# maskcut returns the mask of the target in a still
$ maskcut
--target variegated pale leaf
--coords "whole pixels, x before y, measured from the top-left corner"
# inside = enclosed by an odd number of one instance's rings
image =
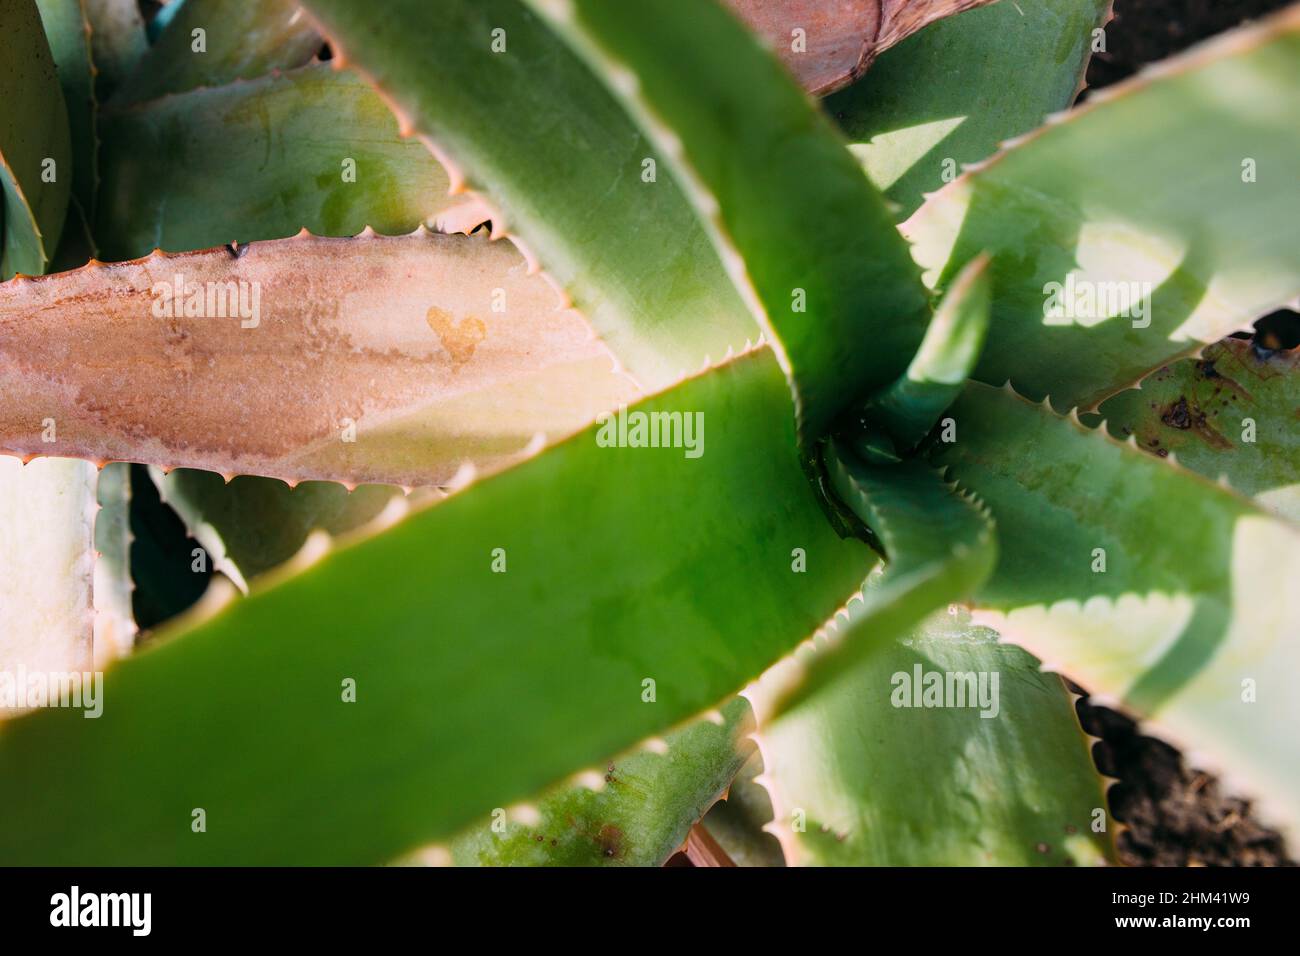
[[[64,459],[43,459],[24,465],[15,458],[0,457],[0,717],[26,709],[28,687],[46,687],[45,675],[92,670],[94,611],[92,604],[96,470],[89,462]]]
[[[0,286],[0,384],[8,400],[0,411],[0,449],[21,456],[51,454],[303,479],[420,485],[447,484],[463,467],[495,468],[540,442],[565,436],[635,394],[580,316],[558,308],[554,292],[507,243],[421,231],[408,237],[300,238],[102,265],[40,279],[21,279]],[[56,444],[42,442],[40,423],[48,415],[60,423]]]

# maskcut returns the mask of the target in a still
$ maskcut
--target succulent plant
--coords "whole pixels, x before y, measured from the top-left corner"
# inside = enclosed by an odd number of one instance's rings
[[[695,860],[749,864],[1093,864],[1115,860],[1115,826],[1063,673],[1193,754],[1291,838],[1300,820],[1294,679],[1300,674],[1300,554],[1296,355],[1230,337],[1300,295],[1300,6],[1233,32],[1073,107],[1111,11],[1108,0],[862,4],[857,20],[818,0],[448,0],[175,1],[148,28],[126,0],[0,0],[0,176],[4,190],[0,353],[0,704],[17,712],[0,727],[0,863],[660,864],[682,845]],[[216,574],[203,600],[176,620],[138,633],[131,590],[149,572],[132,553],[132,479],[152,481],[198,541],[185,563]],[[85,675],[52,693],[49,675]]]

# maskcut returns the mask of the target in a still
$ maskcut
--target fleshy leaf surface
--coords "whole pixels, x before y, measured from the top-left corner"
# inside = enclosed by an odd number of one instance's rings
[[[406,237],[300,238],[135,260],[0,285],[0,381],[7,399],[0,413],[0,449],[19,455],[51,454],[276,477],[415,486],[448,484],[464,466],[492,469],[516,459],[531,446],[572,433],[637,393],[579,315],[558,308],[554,293],[507,243],[421,231]],[[43,442],[40,422],[49,415],[58,420],[57,444]]]
[[[134,585],[130,557],[133,538],[130,526],[131,483],[130,464],[115,461],[100,469],[96,481],[97,512],[93,532],[95,553],[93,578],[94,628],[93,649],[97,669],[102,669],[110,660],[131,653],[138,629],[133,610]]]
[[[385,235],[408,233],[419,225],[447,222],[446,232],[474,227],[480,219],[456,217],[468,204],[465,197],[447,197],[448,175],[420,144],[401,140],[395,120],[378,96],[357,78],[317,64],[281,75],[186,93],[102,115],[103,196],[96,232],[103,258],[114,260],[143,256],[158,248],[182,252],[227,243],[288,237],[305,228],[316,235],[351,236],[368,226]]]
[[[991,385],[1008,381],[1035,401],[1049,394],[1057,408],[1088,408],[1165,363],[1249,325],[1256,317],[1300,295],[1300,190],[1294,189],[1294,159],[1300,149],[1300,7],[1292,7],[1276,16],[1226,35],[1106,91],[964,175],[935,195],[904,226],[920,261],[941,286],[972,256],[984,250],[993,255],[994,308],[989,338],[975,377]]]
[[[74,176],[68,119],[57,71],[35,0],[5,0],[0,10],[5,25],[0,34],[0,125],[0,229],[0,282],[16,274],[40,275],[58,247]]]
[[[323,43],[297,3],[290,0],[178,0],[178,10],[168,21],[129,78],[122,84],[113,97],[113,106],[139,102],[204,86],[218,86],[239,79],[249,80],[275,69],[291,69],[309,62]]]
[[[1099,413],[1112,435],[1122,439],[1132,436],[1140,448],[1162,457],[1174,454],[1180,464],[1212,479],[1226,477],[1232,487],[1300,523],[1300,361],[1300,350],[1267,351],[1241,339],[1231,338],[1207,347],[1198,358],[1189,358],[1159,369],[1142,381],[1140,389],[1121,392],[1100,405]]]
[[[593,773],[594,780],[560,787],[534,801],[537,818],[524,821],[502,818],[503,830],[498,833],[491,816],[450,843],[451,861],[460,866],[659,866],[683,844],[690,829],[726,789],[754,747],[744,736],[754,729],[749,704],[739,697],[722,708],[713,721],[704,717],[664,737],[661,747],[645,748],[614,759]]]
[[[602,424],[360,542],[339,548],[211,616],[191,619],[107,672],[105,713],[93,722],[64,709],[38,712],[0,727],[0,775],[30,781],[21,788],[0,788],[0,858],[10,863],[374,863],[448,836],[496,806],[505,806],[714,706],[768,666],[828,615],[871,564],[865,546],[838,538],[827,522],[798,462],[788,389],[771,352],[763,347],[636,405],[635,412],[691,412],[707,423],[705,452],[611,444]],[[806,550],[808,573],[793,574],[789,557],[794,546]],[[194,807],[206,809],[206,833],[191,831]],[[493,572],[494,557],[504,557],[506,572]]]
[[[775,680],[769,686],[772,711],[793,707],[852,670],[856,662],[877,644],[906,633],[935,609],[970,596],[987,579],[997,561],[998,543],[993,520],[984,506],[941,478],[940,474],[923,460],[915,459],[884,465],[866,464],[837,440],[831,443],[827,458],[828,475],[835,493],[873,533],[886,554],[884,570],[871,578],[822,632],[822,652],[801,658],[798,666],[787,670],[789,682],[778,698]]]
[[[91,56],[90,29],[82,0],[36,0],[55,64],[67,111],[74,171],[73,193],[84,217],[90,218],[93,214],[97,181],[97,147],[96,123],[97,105],[94,93],[94,67]]]
[[[981,497],[997,516],[1002,552],[996,571],[973,599],[981,619],[1105,701],[1120,701],[1151,721],[1153,733],[1173,739],[1197,765],[1220,772],[1228,789],[1258,799],[1263,819],[1293,833],[1300,818],[1300,789],[1293,728],[1300,719],[1300,706],[1288,686],[1300,666],[1300,593],[1292,585],[1300,574],[1300,534],[1295,525],[1210,480],[1032,404],[1010,392],[972,383],[952,411],[958,440],[935,446],[935,458],[955,479]]]
[[[981,256],[971,262],[953,281],[931,320],[921,344],[904,374],[878,396],[869,401],[864,411],[865,425],[883,428],[900,454],[910,452],[924,439],[959,393],[978,360],[988,329],[991,299],[987,257]]]
[[[466,189],[483,194],[491,206],[494,232],[511,236],[566,294],[645,389],[656,390],[756,339],[759,331],[670,170],[596,76],[519,0],[392,0],[362,8],[349,0],[311,0],[304,4],[334,48],[334,65],[354,67],[371,81],[394,110],[404,131],[418,135],[451,172],[454,192]]]
[[[873,182],[897,205],[899,218],[906,218],[922,204],[925,194],[938,189],[965,165],[990,157],[1002,142],[1035,129],[1052,113],[1069,108],[1082,85],[1095,31],[1110,19],[1112,0],[1019,0],[997,3],[935,23],[878,58],[865,78],[825,101],[825,108],[837,121]]]
[[[1017,647],[998,643],[997,633],[941,611],[908,635],[876,642],[861,634],[856,640],[870,645],[845,678],[772,720],[763,711],[763,681],[745,693],[754,700],[761,725],[757,737],[775,815],[769,829],[780,839],[789,865],[852,866],[987,866],[1096,865],[1115,859],[1111,838],[1092,829],[1099,813],[1105,822],[1105,796],[1069,695],[1059,675],[1040,672],[1037,661]]]
[[[673,166],[759,324],[772,333],[773,345],[792,383],[801,438],[817,439],[852,401],[893,381],[919,342],[929,315],[928,301],[909,251],[893,224],[884,201],[852,159],[828,119],[731,14],[711,0],[666,0],[653,4],[611,4],[596,0],[526,0],[592,64],[593,71],[616,93]]]
[[[92,57],[96,67],[95,85],[98,102],[105,103],[115,90],[134,70],[148,49],[144,23],[137,0],[82,0],[91,27]]]

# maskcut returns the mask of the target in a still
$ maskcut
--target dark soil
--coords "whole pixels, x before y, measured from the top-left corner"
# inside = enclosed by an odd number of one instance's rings
[[[1107,794],[1113,816],[1127,825],[1119,834],[1118,843],[1122,861],[1129,865],[1168,866],[1263,866],[1292,865],[1280,836],[1253,819],[1249,802],[1222,795],[1214,776],[1187,767],[1178,751],[1165,743],[1139,734],[1133,720],[1109,709],[1093,706],[1084,698],[1077,707],[1085,731],[1101,738],[1092,752],[1100,772],[1119,779]]]
[[[1087,72],[1088,88],[1103,87],[1132,75],[1145,65],[1157,62],[1203,40],[1226,31],[1245,21],[1258,18],[1286,6],[1292,0],[1114,0],[1114,20],[1106,27],[1106,51],[1094,54]]]

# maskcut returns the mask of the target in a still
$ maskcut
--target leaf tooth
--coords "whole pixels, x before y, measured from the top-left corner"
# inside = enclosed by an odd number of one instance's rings
[[[548,446],[548,439],[546,433],[539,430],[533,434],[521,452],[522,456],[529,458],[538,454]]]
[[[454,475],[444,486],[449,492],[460,491],[472,484],[478,478],[478,470],[476,465],[468,460],[463,460]]]
[[[330,534],[322,529],[316,528],[311,531],[298,551],[287,563],[294,572],[301,572],[314,565],[324,558],[332,549],[333,540]]]
[[[642,745],[645,751],[659,755],[667,754],[669,750],[669,745],[663,737],[655,736],[646,739]]]
[[[725,717],[719,709],[715,708],[708,711],[703,715],[703,719],[717,726],[723,726],[725,723]]]
[[[228,578],[221,575],[214,575],[210,580],[207,587],[196,603],[178,617],[176,622],[195,626],[218,616],[230,605],[236,602],[241,596],[234,583]]]
[[[542,821],[542,816],[536,805],[529,802],[521,802],[506,808],[506,816],[525,826],[532,828],[540,825]]]
[[[411,854],[411,858],[421,866],[442,868],[454,866],[454,858],[452,852],[447,846],[440,844],[431,844],[420,848]]]
[[[589,768],[571,775],[569,779],[569,786],[576,788],[581,788],[598,793],[604,790],[606,786],[605,775],[595,768]]]
[[[542,270],[540,276],[555,292],[558,298],[557,311],[563,311],[575,308],[572,297],[567,288],[555,277],[548,271]]]

